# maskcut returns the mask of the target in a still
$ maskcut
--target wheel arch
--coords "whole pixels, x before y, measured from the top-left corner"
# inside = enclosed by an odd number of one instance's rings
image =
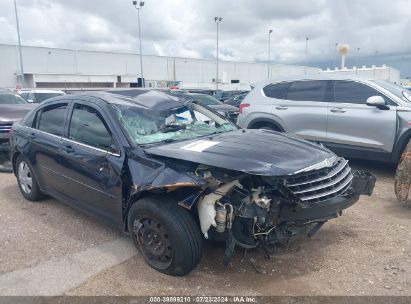
[[[276,121],[272,119],[266,118],[256,118],[249,123],[247,127],[249,129],[256,129],[261,127],[264,126],[270,125],[276,127],[279,131],[283,132],[285,131],[283,127]]]
[[[13,170],[14,175],[18,174],[17,173],[16,163],[18,158],[21,154],[21,152],[17,151],[14,154],[13,152],[11,159]]]
[[[157,188],[152,190],[149,189],[140,191],[130,195],[126,208],[123,214],[123,231],[128,233],[128,218],[129,212],[132,206],[142,199],[146,197],[153,196],[162,196],[169,195],[175,200],[174,194],[175,196],[174,190],[181,190],[189,188],[193,188],[189,186],[182,186],[171,191],[166,187]],[[192,214],[194,212],[196,212],[196,208],[192,208],[196,205],[197,201],[196,201],[190,206],[184,206],[176,201],[180,207],[185,209]]]

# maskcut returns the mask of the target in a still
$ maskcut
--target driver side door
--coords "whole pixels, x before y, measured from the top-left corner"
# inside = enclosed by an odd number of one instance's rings
[[[121,171],[116,164],[120,158],[124,157],[120,152],[117,145],[112,131],[105,118],[100,108],[90,103],[79,101],[73,104],[69,118],[69,122],[66,132],[66,136],[62,137],[61,152],[64,160],[65,174],[67,178],[67,182],[61,191],[65,195],[75,204],[79,204],[81,208],[94,214],[116,225],[121,225],[121,214],[122,194]]]

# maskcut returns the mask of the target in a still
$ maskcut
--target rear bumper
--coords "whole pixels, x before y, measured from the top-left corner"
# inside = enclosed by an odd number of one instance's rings
[[[288,205],[283,206],[280,216],[280,221],[291,222],[325,221],[338,216],[342,210],[348,208],[358,201],[360,195],[371,195],[375,186],[376,178],[374,175],[368,172],[358,171],[353,171],[353,179],[350,188],[342,195],[317,204],[314,204],[308,207],[302,207],[298,206],[296,207]]]

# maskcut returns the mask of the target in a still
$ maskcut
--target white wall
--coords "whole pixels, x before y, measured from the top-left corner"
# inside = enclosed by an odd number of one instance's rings
[[[34,47],[23,46],[23,64],[25,74],[32,74],[34,82],[56,83],[65,82],[86,82],[104,83],[117,81],[117,76],[121,76],[123,82],[136,82],[140,74],[140,62],[138,54],[119,53]],[[213,80],[216,76],[216,62],[212,60],[144,55],[143,62],[145,80],[166,81],[174,80],[181,81],[184,87],[189,85],[199,87],[205,84],[208,86],[213,84]],[[235,62],[219,61],[219,78],[223,83],[230,84],[232,80],[240,80],[240,84],[231,85],[235,87],[242,87],[265,80],[267,76],[267,65],[259,63]],[[13,45],[0,45],[0,87],[16,87],[16,73],[18,73],[19,66],[17,47]],[[321,69],[310,67],[283,65],[270,65],[270,77],[286,76],[307,73],[319,73]]]
[[[393,82],[399,84],[400,82],[400,71],[394,68],[383,65],[379,67],[374,66],[368,67],[362,66],[364,67],[357,67],[341,69],[336,69],[332,70],[328,69],[323,71],[324,73],[341,74],[355,74],[359,76],[365,77],[376,78]]]

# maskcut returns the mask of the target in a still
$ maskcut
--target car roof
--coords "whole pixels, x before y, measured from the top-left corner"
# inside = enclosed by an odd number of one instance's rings
[[[22,93],[26,92],[31,93],[29,92],[36,93],[62,93],[66,94],[63,91],[59,90],[42,89],[22,89],[17,91]]]
[[[364,77],[349,73],[343,74],[337,74],[329,72],[324,72],[318,74],[296,75],[276,77],[272,79],[259,83],[264,86],[271,83],[304,80],[344,80],[365,81],[370,81],[376,78],[370,77]]]
[[[52,98],[44,102],[43,105],[62,100],[77,100],[88,101],[100,104],[106,104],[131,105],[146,109],[162,111],[163,110],[183,106],[186,100],[159,91],[146,89],[138,91],[139,95],[132,97],[120,94],[130,94],[125,90],[93,91],[76,94],[61,96]]]

